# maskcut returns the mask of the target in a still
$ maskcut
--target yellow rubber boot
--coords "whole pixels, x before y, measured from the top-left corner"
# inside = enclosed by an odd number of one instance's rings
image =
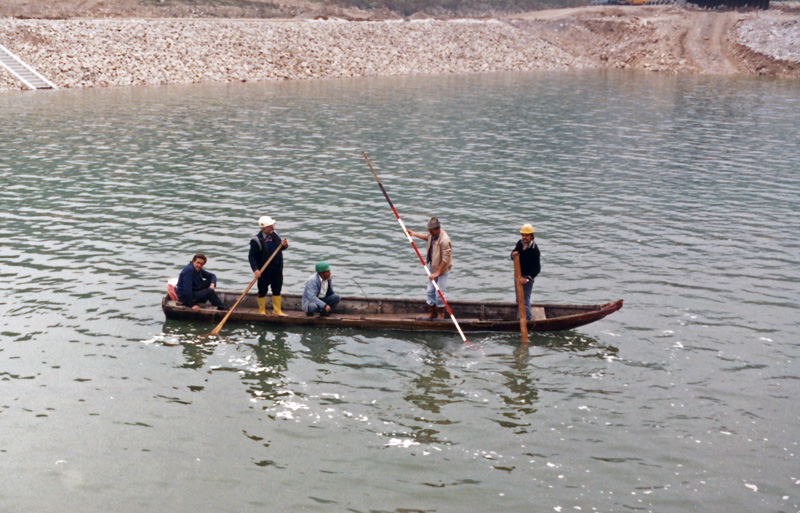
[[[273,315],[280,316],[287,316],[281,310],[281,296],[272,296],[273,311]]]
[[[259,314],[260,313],[264,315],[267,315],[265,307],[266,307],[266,298],[264,297],[257,297],[257,301],[259,310]]]

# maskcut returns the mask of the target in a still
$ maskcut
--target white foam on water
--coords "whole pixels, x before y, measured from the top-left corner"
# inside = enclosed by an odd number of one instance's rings
[[[401,439],[393,438],[384,446],[389,447],[397,447],[408,448],[416,445],[420,445],[419,442],[412,439]]]

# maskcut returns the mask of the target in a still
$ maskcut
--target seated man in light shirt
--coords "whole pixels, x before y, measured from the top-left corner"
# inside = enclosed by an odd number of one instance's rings
[[[307,316],[312,316],[319,311],[320,316],[330,316],[340,301],[340,296],[333,291],[330,266],[327,262],[322,261],[316,264],[315,269],[316,272],[309,277],[306,283],[302,299],[302,308]]]

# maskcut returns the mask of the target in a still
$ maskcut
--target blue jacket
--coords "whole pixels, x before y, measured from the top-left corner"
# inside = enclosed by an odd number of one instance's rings
[[[302,301],[302,307],[303,311],[308,312],[308,308],[310,304],[316,304],[322,309],[324,309],[326,305],[318,296],[321,290],[322,281],[318,273],[314,273],[307,280],[303,294]],[[325,298],[333,294],[334,294],[332,282],[332,277],[328,279],[329,285]]]
[[[215,275],[203,269],[196,271],[191,261],[180,273],[176,290],[179,301],[188,307],[193,307],[195,303],[192,292],[200,289],[208,288],[212,283],[216,284],[217,280]]]
[[[252,271],[260,270],[272,254],[281,245],[281,239],[274,230],[270,235],[265,237],[263,232],[259,232],[250,240],[250,248],[248,257]],[[283,265],[283,253],[288,247],[284,249],[273,259],[268,268],[271,269],[278,269],[282,271]]]

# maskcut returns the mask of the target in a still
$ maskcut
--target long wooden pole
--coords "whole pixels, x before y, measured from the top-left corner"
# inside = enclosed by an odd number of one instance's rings
[[[214,336],[218,335],[220,331],[231,315],[258,279],[258,277],[255,277],[235,303],[229,310],[220,323],[210,332],[205,336]],[[277,249],[272,254],[260,270],[260,273],[263,273],[268,265],[270,264],[273,259],[283,248],[280,244]]]
[[[529,341],[528,339],[527,322],[526,310],[525,306],[523,286],[520,281],[522,277],[521,270],[521,266],[519,260],[519,254],[514,254],[513,256],[515,283],[515,287],[517,299],[520,323],[521,339],[523,344],[527,345]]]
[[[404,224],[372,166],[365,153],[361,152],[365,159],[383,194],[395,215],[405,235],[417,254],[427,275],[430,279],[431,274],[429,268],[425,265],[425,261]],[[464,343],[469,344],[455,317],[437,283],[435,280],[431,280],[432,283],[444,304],[444,305]]]

